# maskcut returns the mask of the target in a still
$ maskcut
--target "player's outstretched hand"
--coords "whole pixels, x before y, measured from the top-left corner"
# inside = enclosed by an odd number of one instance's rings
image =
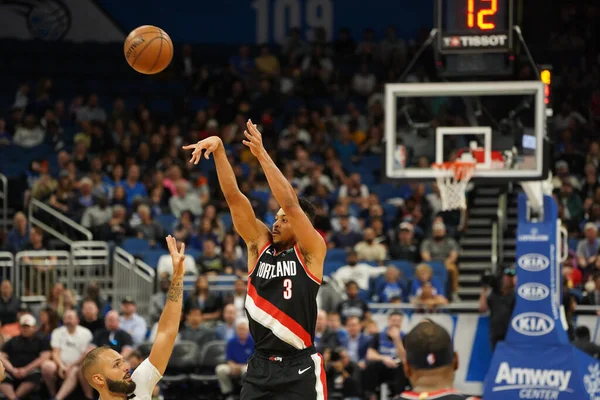
[[[253,124],[251,120],[248,120],[246,125],[248,129],[244,131],[244,134],[248,140],[243,140],[242,143],[248,147],[249,147],[252,153],[255,157],[259,157],[261,155],[265,152],[262,139],[262,135],[255,125]]]
[[[170,235],[166,238],[168,249],[172,258],[173,270],[173,277],[183,277],[185,270],[184,264],[185,256],[185,244],[182,242],[178,250],[178,248],[176,239]]]
[[[222,145],[222,141],[219,137],[215,136],[211,136],[195,144],[187,145],[181,147],[185,150],[193,150],[191,158],[189,162],[197,165],[199,162],[203,151],[205,151],[204,155],[206,159],[209,159],[210,154],[217,150]]]

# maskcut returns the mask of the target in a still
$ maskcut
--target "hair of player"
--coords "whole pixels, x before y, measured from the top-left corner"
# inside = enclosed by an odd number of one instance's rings
[[[82,363],[82,372],[84,376],[88,381],[91,385],[88,375],[90,371],[97,363],[101,354],[105,351],[112,349],[108,346],[104,345],[96,348],[90,351],[85,357]]]
[[[404,338],[404,347],[410,351],[421,354],[437,353],[448,349],[452,347],[452,341],[448,332],[442,326],[430,321],[423,321],[411,330]]]
[[[311,222],[313,224],[316,216],[316,209],[314,205],[307,199],[303,197],[299,197],[298,200],[301,208],[307,216]]]

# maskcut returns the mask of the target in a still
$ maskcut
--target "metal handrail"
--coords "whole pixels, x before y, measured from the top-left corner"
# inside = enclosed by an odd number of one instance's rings
[[[491,259],[492,267],[495,272],[497,270],[498,262],[498,255],[499,251],[498,244],[499,229],[498,227],[499,225],[497,221],[494,221],[492,225],[492,238]]]
[[[29,207],[28,211],[30,224],[38,226],[58,239],[64,242],[70,246],[75,241],[57,230],[36,218],[34,214],[34,208],[38,208],[46,212],[85,236],[88,241],[92,241],[93,236],[91,231],[84,227],[48,205],[36,199],[31,199],[29,203]]]
[[[8,180],[6,176],[0,173],[0,183],[1,185],[0,198],[2,201],[2,224],[4,232],[7,232],[8,228]]]
[[[499,198],[497,214],[497,221],[496,232],[497,242],[496,246],[497,256],[497,261],[494,267],[496,268],[498,265],[502,265],[504,262],[504,234],[506,230],[507,226],[507,217],[506,219],[507,210],[508,194],[504,191]]]

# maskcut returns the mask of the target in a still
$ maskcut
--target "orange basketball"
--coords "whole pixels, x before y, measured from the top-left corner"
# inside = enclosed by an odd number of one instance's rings
[[[174,53],[173,44],[168,34],[161,29],[157,27],[149,25],[144,25],[133,30],[127,37],[124,44],[124,55],[129,65],[135,70],[143,74],[155,74],[164,70],[171,62]]]

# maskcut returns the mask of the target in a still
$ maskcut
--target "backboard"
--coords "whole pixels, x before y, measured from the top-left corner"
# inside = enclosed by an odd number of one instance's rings
[[[545,153],[547,147],[545,139],[546,121],[544,86],[540,81],[505,82],[467,82],[387,84],[385,96],[386,106],[385,134],[386,140],[386,178],[407,181],[435,180],[436,172],[430,167],[431,163],[439,163],[463,159],[467,156],[478,161],[472,179],[479,180],[527,181],[545,179],[548,171]]]

